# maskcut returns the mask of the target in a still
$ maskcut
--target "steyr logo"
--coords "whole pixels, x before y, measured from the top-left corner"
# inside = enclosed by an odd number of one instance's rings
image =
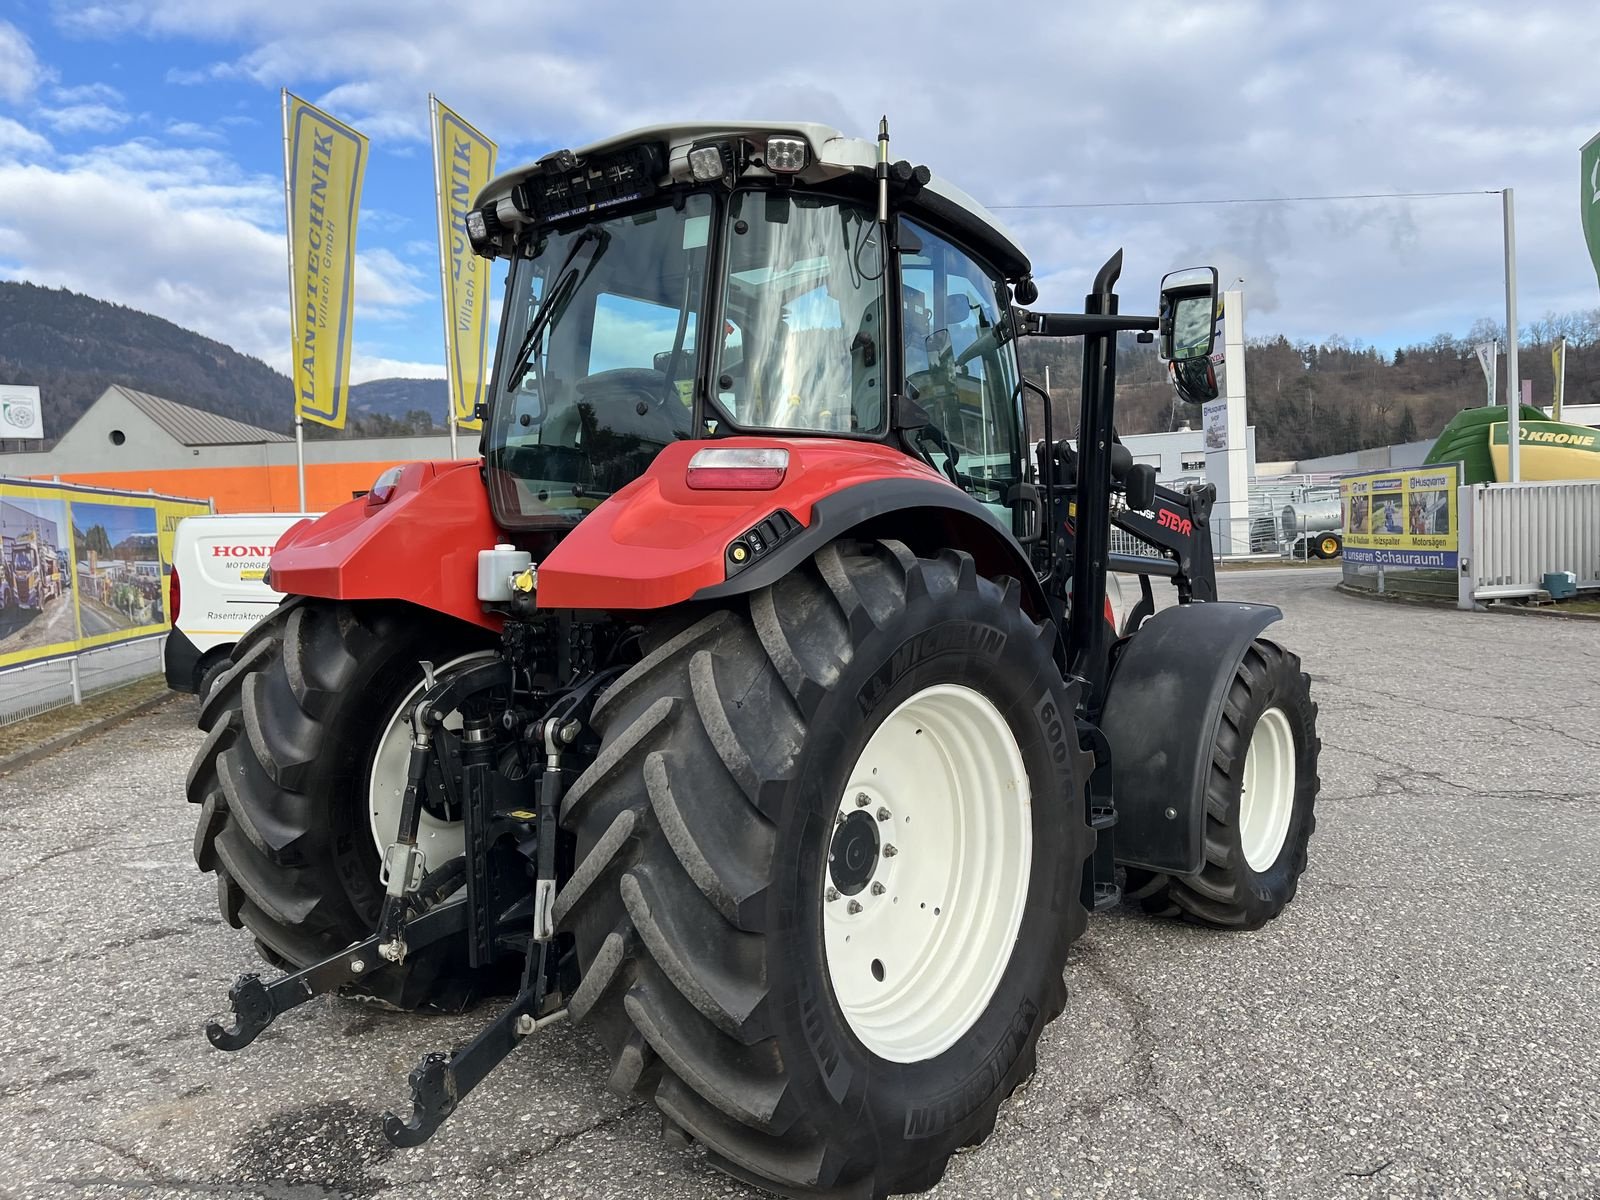
[[[1158,525],[1172,529],[1181,535],[1186,536],[1192,534],[1192,521],[1166,509],[1159,509],[1158,514]]]

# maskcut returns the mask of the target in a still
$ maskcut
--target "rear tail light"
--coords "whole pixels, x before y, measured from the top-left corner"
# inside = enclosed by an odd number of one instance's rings
[[[781,484],[785,476],[789,459],[789,450],[778,448],[708,448],[695,452],[688,465],[685,479],[689,488],[699,490],[772,490]]]
[[[181,595],[180,576],[175,566],[170,570],[169,581],[169,595],[170,623],[175,627],[179,619],[181,604]]]

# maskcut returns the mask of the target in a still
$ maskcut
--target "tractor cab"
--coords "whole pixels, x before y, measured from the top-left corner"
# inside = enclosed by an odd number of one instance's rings
[[[574,153],[561,151],[490,183],[467,220],[476,251],[510,259],[511,270],[483,449],[496,521],[510,530],[562,529],[645,472],[659,451],[675,441],[747,434],[844,438],[899,445],[992,510],[1009,528],[1016,520],[1007,498],[1023,468],[1017,366],[1009,335],[1010,280],[1027,278],[1028,262],[1003,228],[970,199],[921,168],[898,163],[896,223],[879,222],[877,153],[871,143],[816,125],[704,126],[645,129]]]

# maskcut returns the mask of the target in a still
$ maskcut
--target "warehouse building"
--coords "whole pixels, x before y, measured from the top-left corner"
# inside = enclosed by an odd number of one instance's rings
[[[217,512],[293,511],[299,506],[294,438],[120,385],[110,386],[50,450],[0,455],[0,476],[50,479],[132,491],[148,491],[212,501]],[[448,435],[305,442],[307,509],[320,512],[362,494],[384,469],[404,462],[450,458]],[[470,434],[462,449],[475,453],[476,445]]]

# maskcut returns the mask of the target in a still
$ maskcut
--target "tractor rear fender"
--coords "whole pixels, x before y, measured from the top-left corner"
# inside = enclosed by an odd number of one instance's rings
[[[1041,587],[1021,546],[995,514],[919,460],[884,444],[837,439],[726,438],[711,442],[681,442],[663,449],[646,473],[585,518],[539,565],[537,595],[541,609],[658,609],[693,601],[718,601],[761,589],[786,575],[831,541],[845,536],[898,538],[923,555],[948,546],[971,554],[981,575],[1016,578],[1024,590],[1024,608],[1038,620],[1049,614]],[[789,466],[781,484],[770,490],[695,491],[685,482],[689,458],[707,447],[781,447],[789,451]]]
[[[1277,607],[1229,602],[1214,602],[1175,606],[1156,613],[1121,646],[1110,677],[1100,723],[1111,750],[1112,784],[1118,815],[1115,831],[1115,857],[1119,863],[1177,875],[1198,873],[1204,863],[1205,795],[1217,728],[1230,684],[1249,645],[1265,628],[1282,617]]]
[[[839,439],[730,438],[676,443],[663,449],[645,473],[589,513],[538,565],[537,601],[541,609],[654,610],[688,602],[723,599],[764,587],[840,536],[896,537],[925,555],[947,546],[971,553],[981,574],[1016,577],[1024,589],[1024,608],[1038,620],[1048,615],[1045,599],[1022,549],[994,514],[919,460],[883,444]],[[357,499],[285,531],[271,557],[271,585],[283,593],[347,600],[399,599],[495,630],[502,620],[484,611],[476,595],[478,551],[510,539],[495,523],[476,462],[418,462],[404,467],[387,500]],[[791,453],[782,483],[769,490],[695,490],[686,483],[689,458],[705,447],[783,447]]]
[[[283,593],[347,600],[403,600],[497,631],[502,620],[485,612],[477,597],[477,553],[507,539],[494,522],[476,461],[437,461],[406,464],[385,500],[370,496],[350,501],[313,520],[305,520],[285,531],[276,544],[270,559],[270,586]]]

